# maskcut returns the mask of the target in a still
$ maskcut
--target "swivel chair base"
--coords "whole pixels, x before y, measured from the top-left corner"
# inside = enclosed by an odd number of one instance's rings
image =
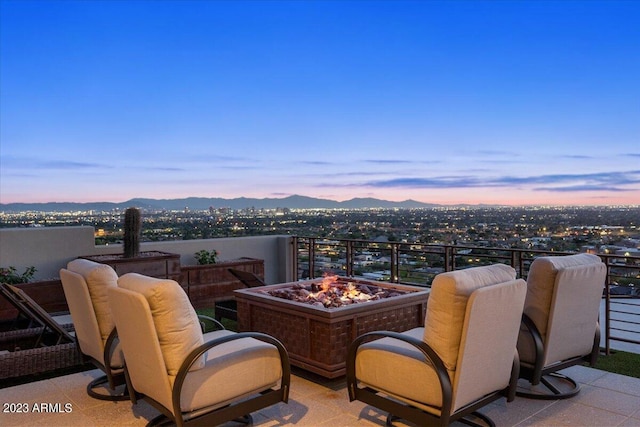
[[[466,416],[458,419],[455,421],[474,427],[496,427],[496,426],[493,420],[487,416],[477,411],[475,411]],[[393,421],[402,418],[389,413],[386,419],[386,427],[394,427]],[[469,415],[477,418],[484,423],[479,423],[471,419],[467,418]]]
[[[106,390],[110,390],[108,378],[106,375],[93,379],[87,386],[87,392],[90,397],[101,400],[112,401],[122,401],[131,400],[125,384],[123,391],[119,394],[106,394],[97,392],[96,389],[101,388]]]
[[[155,427],[176,426],[176,422],[171,419],[164,414],[160,414],[147,423],[146,427]],[[249,426],[253,425],[253,417],[249,414],[239,418],[232,420]],[[184,424],[188,425],[190,420],[185,420]]]
[[[545,400],[555,400],[571,398],[579,393],[581,387],[576,381],[565,375],[556,372],[542,375],[540,384],[536,385],[531,384],[528,380],[520,379],[518,382],[518,387],[516,393],[517,396],[534,399]]]

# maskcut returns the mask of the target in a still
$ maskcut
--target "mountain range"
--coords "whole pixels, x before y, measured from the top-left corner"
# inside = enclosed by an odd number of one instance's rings
[[[9,212],[43,211],[50,212],[85,211],[91,210],[106,211],[125,209],[132,206],[152,210],[206,210],[211,207],[218,208],[243,209],[247,208],[268,209],[282,208],[299,209],[353,209],[376,208],[428,208],[442,206],[437,204],[424,203],[413,200],[407,200],[399,202],[383,200],[372,198],[354,198],[343,202],[297,195],[283,198],[248,198],[242,197],[230,199],[220,198],[207,198],[193,197],[177,199],[159,199],[135,198],[121,203],[109,202],[90,202],[86,203],[66,202],[26,203],[16,203],[0,204],[0,211]]]

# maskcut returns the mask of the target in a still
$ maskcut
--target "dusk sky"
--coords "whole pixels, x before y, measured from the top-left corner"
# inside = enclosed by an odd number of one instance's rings
[[[358,196],[448,204],[561,205],[640,205],[640,1],[252,1],[0,0],[0,203],[122,201],[133,198],[236,197],[279,198],[294,194],[344,201]]]

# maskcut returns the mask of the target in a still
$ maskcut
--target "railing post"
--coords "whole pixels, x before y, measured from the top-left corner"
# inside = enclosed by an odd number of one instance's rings
[[[512,268],[516,269],[517,277],[522,277],[522,271],[520,259],[520,253],[515,251],[511,251],[511,264]]]
[[[299,280],[299,267],[298,260],[299,262],[298,253],[298,236],[293,236],[291,240],[292,250],[292,274],[291,276],[295,281]]]
[[[353,249],[353,243],[355,243],[351,240],[347,240],[346,243],[346,274],[349,278],[353,276],[353,264],[354,260]]]
[[[398,243],[391,243],[390,250],[391,248],[391,276],[390,281],[393,282],[398,283],[399,279],[399,270],[398,265],[399,261],[398,254]]]
[[[610,321],[611,323],[610,296],[610,268],[609,257],[607,257],[604,259],[607,271],[605,287],[605,353],[607,356],[610,355],[610,340],[611,328]]]
[[[448,245],[444,245],[444,265],[445,271],[452,271],[450,270],[451,256],[451,249]]]
[[[315,244],[316,239],[314,238],[309,238],[309,278],[311,279],[315,278]]]

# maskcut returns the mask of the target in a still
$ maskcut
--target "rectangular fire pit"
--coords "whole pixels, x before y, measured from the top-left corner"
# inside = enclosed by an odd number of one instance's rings
[[[269,294],[274,290],[280,293],[304,286],[313,285],[314,292],[323,279],[317,279],[233,291],[236,297],[238,310],[238,330],[243,331],[256,331],[266,333],[280,340],[286,348],[293,365],[329,378],[335,378],[345,374],[345,364],[349,345],[358,335],[375,330],[389,330],[399,332],[423,325],[429,290],[425,288],[341,277],[335,280],[341,283],[349,282],[356,285],[366,285],[373,290],[379,288],[385,295],[389,291],[398,291],[395,296],[351,304],[338,307],[325,307],[320,303],[313,304],[280,298]]]

